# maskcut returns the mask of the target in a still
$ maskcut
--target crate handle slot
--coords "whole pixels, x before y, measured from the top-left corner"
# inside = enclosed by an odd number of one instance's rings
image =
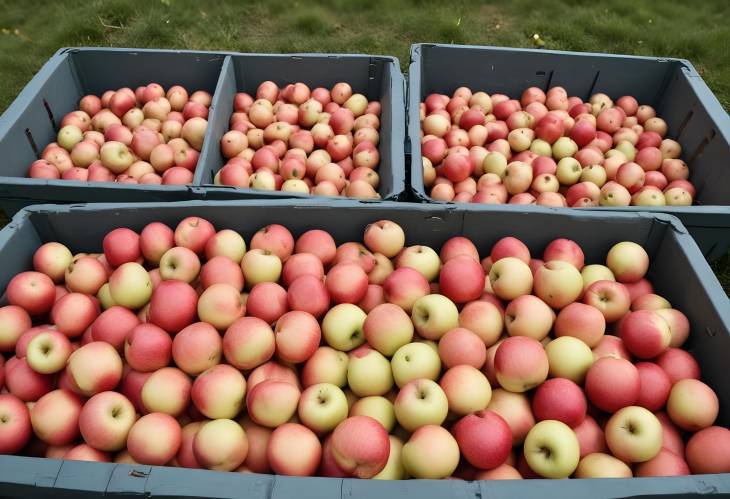
[[[49,104],[46,100],[47,99],[43,99],[43,104],[45,108],[53,128],[57,133],[58,129],[58,126],[56,122],[52,111]]]
[[[714,128],[710,132],[709,137],[705,137],[691,156],[688,163],[692,164],[702,153],[707,146],[716,136],[716,132]]]
[[[682,121],[677,131],[677,138],[681,137],[682,134],[687,125],[694,115],[694,110],[692,109],[691,108],[685,117]]]
[[[24,132],[27,139],[35,155],[39,160],[40,158],[40,153],[36,143],[35,143],[31,130],[27,127]]]

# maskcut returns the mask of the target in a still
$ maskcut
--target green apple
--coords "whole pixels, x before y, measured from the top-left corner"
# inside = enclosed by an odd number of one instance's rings
[[[398,423],[406,430],[413,431],[420,427],[427,425],[441,425],[445,420],[449,409],[447,397],[443,390],[435,381],[428,379],[417,379],[406,384],[399,392],[394,404],[395,414]]]
[[[364,345],[350,352],[347,373],[348,385],[353,392],[360,397],[365,397],[375,395],[382,395],[388,392],[393,386],[393,378],[390,363],[386,357],[379,352],[365,345]]]
[[[414,342],[405,345],[398,349],[391,359],[391,368],[395,383],[398,387],[402,387],[412,380],[424,378],[436,380],[441,372],[441,362],[437,349],[424,342]]]
[[[437,253],[431,247],[420,245],[406,247],[396,258],[396,268],[406,267],[410,267],[421,273],[427,281],[432,282],[438,275],[440,270],[441,262]]]
[[[109,279],[109,289],[112,300],[118,305],[134,310],[143,307],[150,300],[152,293],[152,283],[148,272],[143,266],[135,262],[128,262],[117,268],[112,274]]]
[[[404,468],[402,460],[402,456],[403,442],[397,437],[389,434],[390,447],[390,451],[388,460],[383,470],[371,478],[378,480],[401,480],[407,478],[407,475]]]
[[[381,423],[389,433],[393,430],[396,421],[393,403],[383,396],[368,396],[360,399],[355,402],[350,409],[349,416],[355,416],[359,415],[372,417]]]
[[[361,345],[365,342],[365,338],[363,330],[363,325],[366,318],[366,313],[360,308],[353,304],[344,303],[337,305],[329,310],[326,314],[322,322],[322,333],[327,344],[336,349],[342,351],[349,351]]]
[[[432,340],[438,340],[448,331],[458,327],[459,313],[455,304],[448,297],[438,294],[430,294],[420,298],[414,303],[411,315],[413,323],[418,334],[424,338]]]
[[[571,336],[563,336],[550,341],[545,347],[545,351],[547,355],[549,364],[549,376],[556,377],[566,378],[571,380],[578,384],[582,384],[585,378],[586,373],[593,363],[593,353],[589,346],[579,339]]]
[[[309,387],[302,392],[298,405],[298,415],[301,422],[316,433],[323,434],[333,430],[336,426],[348,416],[348,404],[344,392],[338,387],[330,383],[319,383]]]
[[[545,420],[538,423],[530,430],[525,439],[524,446],[524,456],[529,466],[535,473],[547,478],[567,478],[575,471],[580,459],[580,446],[575,432],[566,424],[556,420]]]
[[[645,462],[656,456],[661,449],[663,441],[663,433],[662,424],[652,412],[640,406],[627,406],[614,413],[606,424],[605,431],[606,442],[613,455],[625,462]]]

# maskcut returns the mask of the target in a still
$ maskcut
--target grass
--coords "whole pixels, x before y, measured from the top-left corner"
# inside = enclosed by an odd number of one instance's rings
[[[403,71],[407,71],[410,45],[415,42],[432,42],[523,47],[541,46],[546,49],[588,51],[687,58],[691,60],[726,109],[730,108],[730,26],[726,21],[730,14],[730,3],[722,0],[705,0],[698,3],[660,2],[649,0],[618,0],[608,3],[583,2],[579,0],[487,2],[459,0],[449,3],[432,0],[322,0],[315,2],[300,0],[231,0],[212,2],[185,0],[81,0],[27,2],[0,0],[0,111],[4,110],[45,61],[61,46],[81,46],[145,47],[262,52],[343,52],[396,55],[400,60]],[[713,267],[726,290],[730,291],[730,255],[717,262]]]

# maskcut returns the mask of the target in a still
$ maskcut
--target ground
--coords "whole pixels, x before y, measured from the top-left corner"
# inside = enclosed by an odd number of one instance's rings
[[[690,59],[725,108],[730,109],[730,26],[727,22],[730,11],[730,3],[724,0],[705,0],[699,3],[657,2],[653,0],[619,0],[601,3],[566,0],[543,2],[520,0],[501,2],[410,0],[323,0],[315,3],[296,0],[243,1],[233,0],[210,2],[174,0],[80,0],[29,2],[0,0],[0,111],[4,110],[38,69],[61,46],[157,47],[254,52],[327,52],[385,54],[398,56],[403,70],[407,71],[409,48],[413,42],[432,42],[491,45],[676,57]],[[730,292],[730,259],[730,254],[712,266],[726,289]]]

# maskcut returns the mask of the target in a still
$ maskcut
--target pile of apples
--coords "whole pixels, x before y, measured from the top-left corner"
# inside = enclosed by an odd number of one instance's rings
[[[377,199],[379,182],[378,168],[380,159],[378,150],[381,104],[353,91],[349,83],[339,82],[330,89],[318,87],[312,90],[304,83],[298,82],[279,88],[273,81],[265,81],[257,88],[256,99],[246,93],[238,93],[234,98],[230,129],[221,139],[221,152],[227,163],[215,174],[214,183],[258,190],[292,192],[324,196],[341,196]]]
[[[667,125],[650,105],[639,105],[637,99],[627,94],[614,101],[605,93],[596,93],[586,102],[575,96],[569,97],[564,87],[554,86],[546,92],[536,87],[526,88],[519,101],[503,94],[491,94],[460,86],[451,97],[441,94],[430,94],[420,106],[422,160],[424,184],[433,200],[498,204],[533,204],[558,207],[627,206],[690,206],[696,194],[694,186],[688,181],[689,169],[681,158],[681,145],[667,136]]]
[[[719,409],[717,394],[701,380],[697,361],[682,346],[691,332],[687,317],[654,291],[646,276],[650,258],[640,245],[625,240],[612,246],[603,264],[585,264],[581,247],[567,238],[550,241],[538,259],[518,238],[504,237],[483,257],[469,238],[452,237],[438,251],[426,245],[407,245],[404,230],[393,221],[381,220],[366,226],[362,242],[337,243],[327,231],[312,229],[295,236],[281,224],[258,229],[247,244],[237,231],[217,229],[203,218],[189,217],[174,229],[160,222],[149,223],[139,234],[128,228],[116,228],[104,237],[102,254],[75,254],[58,242],[45,243],[33,254],[33,270],[15,275],[5,291],[9,305],[0,308],[0,353],[13,355],[0,363],[0,452],[68,459],[106,461],[292,475],[388,479],[423,478],[485,479],[623,477],[730,472],[730,430],[714,425]]]
[[[104,92],[102,96],[86,95],[80,99],[78,109],[63,116],[56,141],[45,147],[40,158],[31,164],[28,173],[29,178],[167,185],[191,184],[208,124],[208,115],[212,97],[209,92],[198,90],[189,95],[187,90],[178,84],[166,90],[156,82],[133,90],[127,87]]]

